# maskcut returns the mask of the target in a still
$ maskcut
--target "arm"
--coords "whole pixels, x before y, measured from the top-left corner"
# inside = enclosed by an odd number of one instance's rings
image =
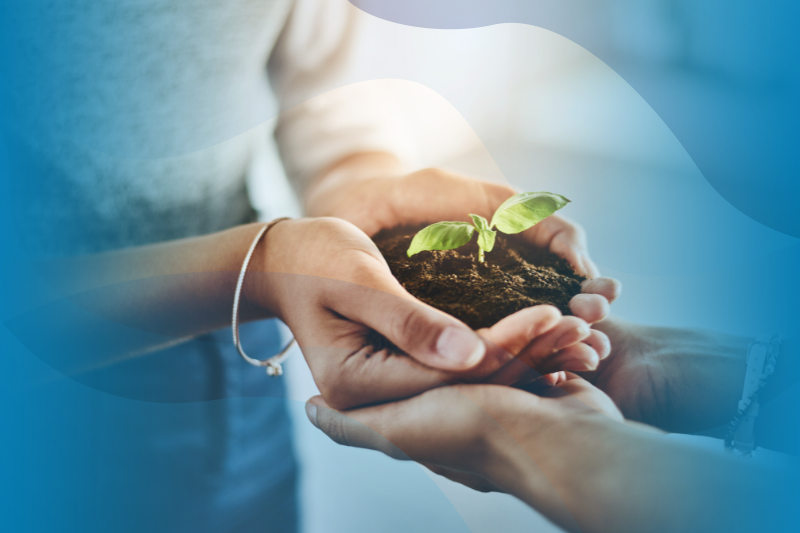
[[[791,482],[798,466],[788,463],[780,473],[675,443],[646,426],[623,422],[619,413],[607,397],[583,380],[569,379],[543,398],[510,388],[481,385],[458,386],[435,390],[402,402],[341,413],[329,409],[321,398],[313,398],[308,409],[310,420],[338,443],[379,450],[395,458],[416,460],[453,479],[483,490],[500,490],[520,498],[566,530],[596,533],[654,532],[759,531],[785,523],[792,507],[788,503],[797,493]]]
[[[83,256],[42,263],[37,265],[44,278],[56,287],[59,293],[97,317],[163,336],[169,340],[195,336],[229,325],[233,295],[239,270],[245,254],[261,225],[251,224],[208,235],[88,256]],[[133,345],[126,341],[122,346],[108,345],[107,355],[112,357],[130,352],[146,352],[160,347],[154,336],[141,335]],[[241,309],[242,321],[273,317],[274,311],[255,304],[250,297],[243,299]],[[86,336],[92,335],[93,326],[88,323],[84,329],[72,324],[72,328]]]
[[[518,354],[529,364],[555,373],[578,359],[593,367],[609,350],[582,343],[594,338],[586,323],[574,317],[562,317],[556,309],[547,307],[521,311],[478,335],[461,322],[416,300],[399,285],[373,243],[361,231],[342,219],[287,220],[274,226],[257,245],[242,289],[242,318],[248,320],[278,316],[291,328],[327,401],[344,408],[379,401],[407,397],[454,380],[477,379],[489,376]],[[52,341],[43,358],[68,375],[137,355],[176,340],[229,325],[235,283],[245,254],[259,226],[249,225],[211,235],[76,259],[48,267],[73,302],[90,313],[60,312],[47,307],[31,316],[23,316],[12,329],[33,347],[44,337]],[[378,355],[365,341],[371,330],[379,331],[407,355],[394,355],[383,349]],[[128,327],[125,334],[108,329],[110,321]],[[559,344],[566,334],[568,343]]]
[[[612,317],[593,326],[609,337],[612,347],[611,356],[600,364],[597,370],[583,375],[613,398],[627,418],[656,426],[668,431],[693,433],[700,432],[710,436],[723,437],[729,423],[736,413],[743,389],[748,345],[754,339],[704,330],[641,326]],[[784,420],[796,419],[798,415],[796,400],[781,398],[800,378],[800,352],[794,338],[784,339],[776,370],[760,397],[763,412],[755,426],[759,446],[786,451],[796,451],[798,447],[794,426],[778,421],[779,416],[771,417],[778,422],[769,423],[771,413],[781,414]]]
[[[141,356],[191,337],[229,325],[234,288],[243,257],[259,228],[253,224],[209,235],[93,255],[47,261],[34,265],[44,280],[56,289],[53,300],[9,321],[5,324],[32,352],[64,374],[78,377],[85,373],[133,357]],[[271,317],[271,311],[246,300],[241,307],[243,320]]]

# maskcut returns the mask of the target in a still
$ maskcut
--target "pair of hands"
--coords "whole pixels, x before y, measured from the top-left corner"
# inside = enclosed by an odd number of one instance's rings
[[[284,221],[271,229],[257,251],[243,291],[244,298],[278,316],[290,327],[303,351],[316,382],[328,405],[338,409],[410,397],[441,385],[455,382],[486,381],[505,385],[546,375],[552,384],[563,378],[563,371],[591,371],[609,354],[610,346],[606,335],[588,326],[607,316],[609,304],[619,294],[619,283],[603,278],[588,280],[569,306],[575,316],[561,316],[557,309],[547,306],[525,309],[488,328],[475,332],[459,321],[415,299],[397,282],[369,236],[385,228],[466,217],[468,212],[488,216],[515,191],[507,187],[431,169],[409,175],[360,181],[338,190],[316,213],[338,217]],[[587,252],[582,230],[562,218],[552,216],[522,234],[532,245],[547,248],[570,261],[576,270],[591,277],[598,273]],[[397,356],[384,351],[376,353],[364,342],[371,329],[380,332],[409,356]]]
[[[573,317],[561,317],[557,310],[544,306],[526,309],[479,333],[487,351],[480,365],[447,360],[436,353],[434,339],[448,325],[464,326],[453,319],[429,313],[433,310],[411,297],[394,279],[373,244],[351,226],[338,226],[316,235],[344,260],[327,263],[328,253],[316,255],[316,264],[304,264],[305,258],[274,266],[282,272],[297,272],[301,267],[316,280],[325,283],[346,296],[327,308],[315,304],[312,296],[306,314],[320,321],[302,322],[304,312],[293,309],[291,320],[304,348],[321,391],[331,405],[340,408],[410,396],[442,383],[482,381],[507,385],[545,375],[541,382],[553,384],[565,378],[559,371],[575,371],[611,397],[627,418],[672,431],[701,431],[727,423],[734,416],[743,380],[748,339],[704,331],[639,326],[606,317],[610,303],[619,296],[620,283],[600,276],[588,254],[583,229],[554,214],[522,234],[534,246],[545,248],[568,260],[576,271],[590,278],[570,304]],[[307,207],[310,214],[334,216],[352,223],[370,236],[385,228],[450,220],[463,220],[470,211],[487,217],[513,193],[513,189],[432,168],[406,175],[394,170],[394,177],[373,179],[382,157],[362,157],[363,166],[350,165],[326,177],[309,193]],[[355,359],[347,357],[361,347],[365,325],[382,332],[413,357],[366,358],[370,351],[362,350]],[[335,314],[338,305],[360,305],[370,298],[387,303],[358,321],[357,312]],[[454,352],[469,360],[472,337],[465,335],[465,347]],[[337,334],[338,358],[327,341]],[[371,291],[364,288],[364,279],[370,280]],[[326,324],[318,329],[312,323]],[[317,222],[328,227],[331,222]]]
[[[249,292],[258,304],[270,309],[290,326],[304,351],[322,395],[309,400],[307,411],[311,422],[340,444],[379,450],[394,458],[416,460],[437,473],[478,490],[507,492],[518,496],[569,531],[600,523],[612,524],[628,515],[642,517],[639,504],[670,499],[641,494],[637,505],[619,497],[618,488],[606,484],[623,476],[633,484],[653,464],[652,457],[664,451],[662,444],[623,423],[623,416],[668,429],[703,429],[726,421],[733,413],[744,370],[745,340],[702,332],[641,327],[605,318],[620,289],[616,281],[599,277],[588,255],[582,230],[558,216],[551,216],[523,235],[533,246],[544,247],[567,259],[577,271],[591,278],[569,305],[575,316],[565,317],[547,305],[523,310],[484,330],[473,332],[458,321],[414,299],[398,284],[368,236],[390,227],[460,219],[470,211],[487,217],[513,190],[433,169],[390,179],[368,180],[324,192],[326,208],[314,212],[338,218],[282,222],[270,232],[266,246],[286,253],[265,253]],[[370,329],[378,330],[409,355],[373,354],[363,341]],[[529,391],[501,386],[529,381],[542,374],[545,378],[530,382]],[[679,399],[670,394],[679,384],[685,392]],[[599,505],[586,505],[590,499],[606,499]],[[655,469],[654,477],[672,474]],[[303,250],[291,245],[302,241]],[[352,407],[390,401],[380,405]]]

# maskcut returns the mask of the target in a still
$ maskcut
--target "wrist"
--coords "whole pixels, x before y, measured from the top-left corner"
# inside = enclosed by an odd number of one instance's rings
[[[517,481],[513,488],[513,493],[529,505],[540,510],[552,520],[566,529],[572,530],[576,522],[582,527],[586,524],[587,502],[601,500],[601,494],[615,493],[616,487],[610,486],[628,474],[626,463],[619,458],[625,453],[631,452],[632,441],[623,439],[628,426],[594,411],[579,411],[557,408],[539,417],[535,426],[531,425],[521,443],[525,453],[515,464]]]
[[[575,463],[574,457],[588,452],[582,447],[594,438],[589,436],[610,419],[594,411],[577,411],[573,409],[564,409],[552,400],[524,394],[529,397],[510,410],[507,406],[499,411],[502,415],[496,416],[489,412],[501,427],[497,431],[485,432],[487,457],[478,473],[504,492],[511,494],[536,507],[552,498],[553,487],[559,493]]]
[[[288,253],[289,248],[281,246],[281,241],[286,239],[284,233],[291,231],[294,220],[282,220],[270,227],[260,239],[256,245],[245,273],[240,296],[240,315],[243,320],[276,317],[281,318],[280,291],[275,288],[274,278],[281,276],[287,269],[280,264],[281,257],[277,252],[282,249]],[[260,230],[264,227],[263,222],[246,226],[249,241],[239,252],[235,271],[239,272],[242,267],[247,251]]]

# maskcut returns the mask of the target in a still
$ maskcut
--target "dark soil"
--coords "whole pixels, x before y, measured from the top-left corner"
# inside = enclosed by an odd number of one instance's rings
[[[549,252],[522,243],[518,238],[498,233],[494,250],[485,254],[485,263],[478,262],[478,248],[475,237],[466,245],[455,250],[437,251],[424,251],[410,258],[405,255],[412,238],[421,227],[415,228],[404,227],[380,233],[373,239],[388,263],[393,274],[410,293],[419,299],[459,319],[474,329],[492,326],[504,317],[531,306],[549,304],[556,307],[564,314],[571,314],[568,305],[571,298],[581,292],[580,284],[585,278],[575,273],[566,261]]]

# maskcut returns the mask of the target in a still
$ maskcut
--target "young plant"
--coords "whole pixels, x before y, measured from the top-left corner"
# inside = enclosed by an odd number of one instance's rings
[[[528,229],[565,206],[570,200],[560,195],[547,192],[528,192],[515,195],[506,200],[495,212],[490,223],[480,215],[470,214],[473,223],[448,221],[433,224],[419,231],[414,237],[407,252],[408,258],[424,250],[448,250],[457,248],[468,243],[476,230],[478,233],[479,261],[484,262],[484,252],[491,252],[495,244],[496,232],[493,227],[506,234],[516,234]]]

